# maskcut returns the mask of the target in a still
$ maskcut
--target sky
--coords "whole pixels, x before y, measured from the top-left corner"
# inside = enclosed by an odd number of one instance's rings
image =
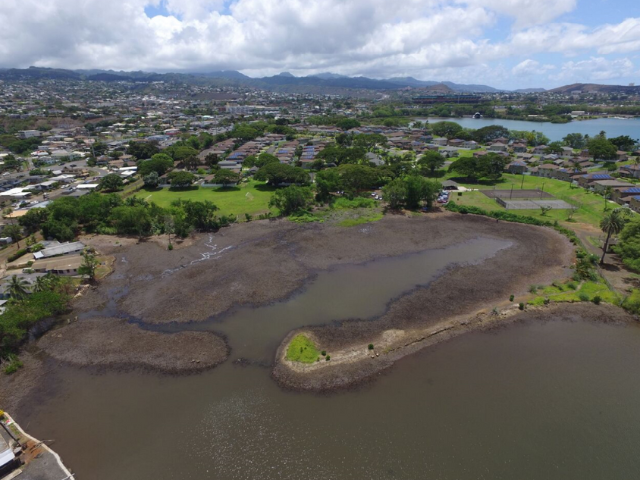
[[[286,71],[298,76],[327,72],[376,78],[411,75],[417,79],[482,84],[507,89],[536,87],[551,88],[572,83],[640,84],[640,5],[637,0],[2,0],[0,15],[0,68],[36,66],[77,69],[103,69],[166,72],[204,72],[218,70],[238,70],[252,77],[271,75]]]

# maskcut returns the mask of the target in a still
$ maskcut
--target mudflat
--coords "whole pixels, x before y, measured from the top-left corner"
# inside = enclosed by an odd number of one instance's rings
[[[545,283],[568,275],[574,251],[567,239],[551,229],[503,222],[478,216],[443,213],[411,217],[388,215],[378,222],[347,228],[322,224],[296,224],[286,220],[262,221],[234,225],[212,235],[200,235],[178,244],[170,252],[164,238],[145,242],[101,236],[83,238],[85,242],[114,257],[114,272],[75,301],[70,323],[45,334],[30,350],[35,353],[27,368],[6,380],[0,380],[0,387],[10,382],[14,401],[31,389],[44,368],[55,368],[56,363],[115,369],[134,368],[170,373],[187,373],[213,367],[228,358],[228,348],[224,339],[210,332],[160,333],[153,325],[202,321],[224,315],[239,306],[259,307],[289,298],[305,287],[319,272],[391,257],[447,247],[483,237],[507,242],[509,246],[479,263],[451,265],[427,286],[415,288],[390,301],[384,313],[376,318],[353,319],[290,332],[275,355],[273,376],[283,387],[320,390],[344,387],[370,377],[403,356],[447,336],[432,333],[444,328],[446,333],[455,325],[472,325],[468,318],[507,299],[510,294],[525,293],[531,283]],[[310,335],[320,348],[346,354],[334,356],[321,367],[296,365],[284,360],[283,352],[289,338],[300,330]],[[376,344],[375,360],[359,353],[368,342]],[[6,404],[5,388],[0,388],[0,404]]]

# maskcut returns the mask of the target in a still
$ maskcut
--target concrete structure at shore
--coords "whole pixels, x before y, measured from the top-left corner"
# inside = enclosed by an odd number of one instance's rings
[[[0,415],[0,480],[6,480],[16,478],[47,480],[70,480],[76,477],[64,465],[59,456],[44,443],[28,435],[6,412]]]

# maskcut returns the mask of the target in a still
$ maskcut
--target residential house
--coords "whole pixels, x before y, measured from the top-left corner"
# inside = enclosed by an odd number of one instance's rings
[[[505,152],[508,150],[508,146],[504,143],[499,142],[495,142],[488,147],[487,150],[493,152]]]
[[[533,148],[533,154],[538,155],[543,155],[548,147],[545,145],[540,145]]]
[[[505,167],[506,171],[507,171],[512,174],[523,174],[528,171],[528,168],[525,162],[517,160],[515,161],[510,163]]]
[[[514,143],[512,146],[513,152],[518,153],[526,153],[527,151],[527,145],[522,143]]]
[[[620,187],[612,189],[611,200],[612,200],[622,205],[629,204],[631,197],[640,195],[640,187],[636,186],[631,187]]]
[[[614,180],[597,180],[591,183],[590,186],[595,192],[603,194],[608,188],[613,189],[625,187],[633,187],[634,185],[629,183],[613,179]]]
[[[554,175],[556,171],[560,169],[560,167],[556,165],[552,164],[542,164],[544,165],[539,165],[537,168],[537,176],[548,178],[554,178]]]
[[[567,146],[563,147],[562,146],[562,151],[561,156],[564,157],[572,157],[574,153],[572,148]]]
[[[591,172],[593,173],[586,174],[582,176],[578,179],[578,184],[583,188],[589,188],[591,183],[595,181],[604,180],[613,180],[613,177],[607,173],[603,172]]]
[[[640,179],[640,165],[624,165],[618,169],[618,173],[619,173],[621,177],[632,178],[636,178]]]
[[[640,195],[636,196],[633,196],[630,201],[629,205],[632,210],[638,213],[640,213]]]

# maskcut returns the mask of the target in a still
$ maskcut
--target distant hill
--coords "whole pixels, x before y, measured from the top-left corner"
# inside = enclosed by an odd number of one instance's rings
[[[333,73],[329,72],[323,72],[325,73],[321,73],[312,75],[308,75],[307,78],[312,77],[323,79],[325,80],[330,79],[348,78],[347,76]]]
[[[242,80],[251,78],[237,71],[233,70],[223,70],[221,71],[215,71],[204,73],[195,73],[192,75],[214,78],[221,78]]]
[[[640,94],[640,86],[603,85],[601,84],[588,84],[576,83],[549,90],[549,92],[556,93],[565,93],[565,94],[573,92],[588,93],[617,93]]]
[[[120,81],[141,83],[159,81],[198,84],[247,86],[282,91],[316,93],[346,93],[350,90],[397,90],[405,88],[427,89],[427,91],[443,93],[460,92],[498,92],[495,88],[484,85],[468,85],[449,82],[424,81],[409,77],[396,77],[388,79],[374,79],[362,76],[352,77],[326,72],[299,78],[286,71],[270,77],[252,78],[234,70],[222,70],[199,73],[160,73],[136,71],[132,72],[93,69],[89,70],[71,70],[31,67],[27,69],[12,69],[0,70],[0,79],[60,79],[116,82]]]
[[[517,89],[513,91],[516,93],[525,93],[523,94],[530,93],[539,93],[544,92],[547,90],[543,88],[525,88],[523,89]]]

